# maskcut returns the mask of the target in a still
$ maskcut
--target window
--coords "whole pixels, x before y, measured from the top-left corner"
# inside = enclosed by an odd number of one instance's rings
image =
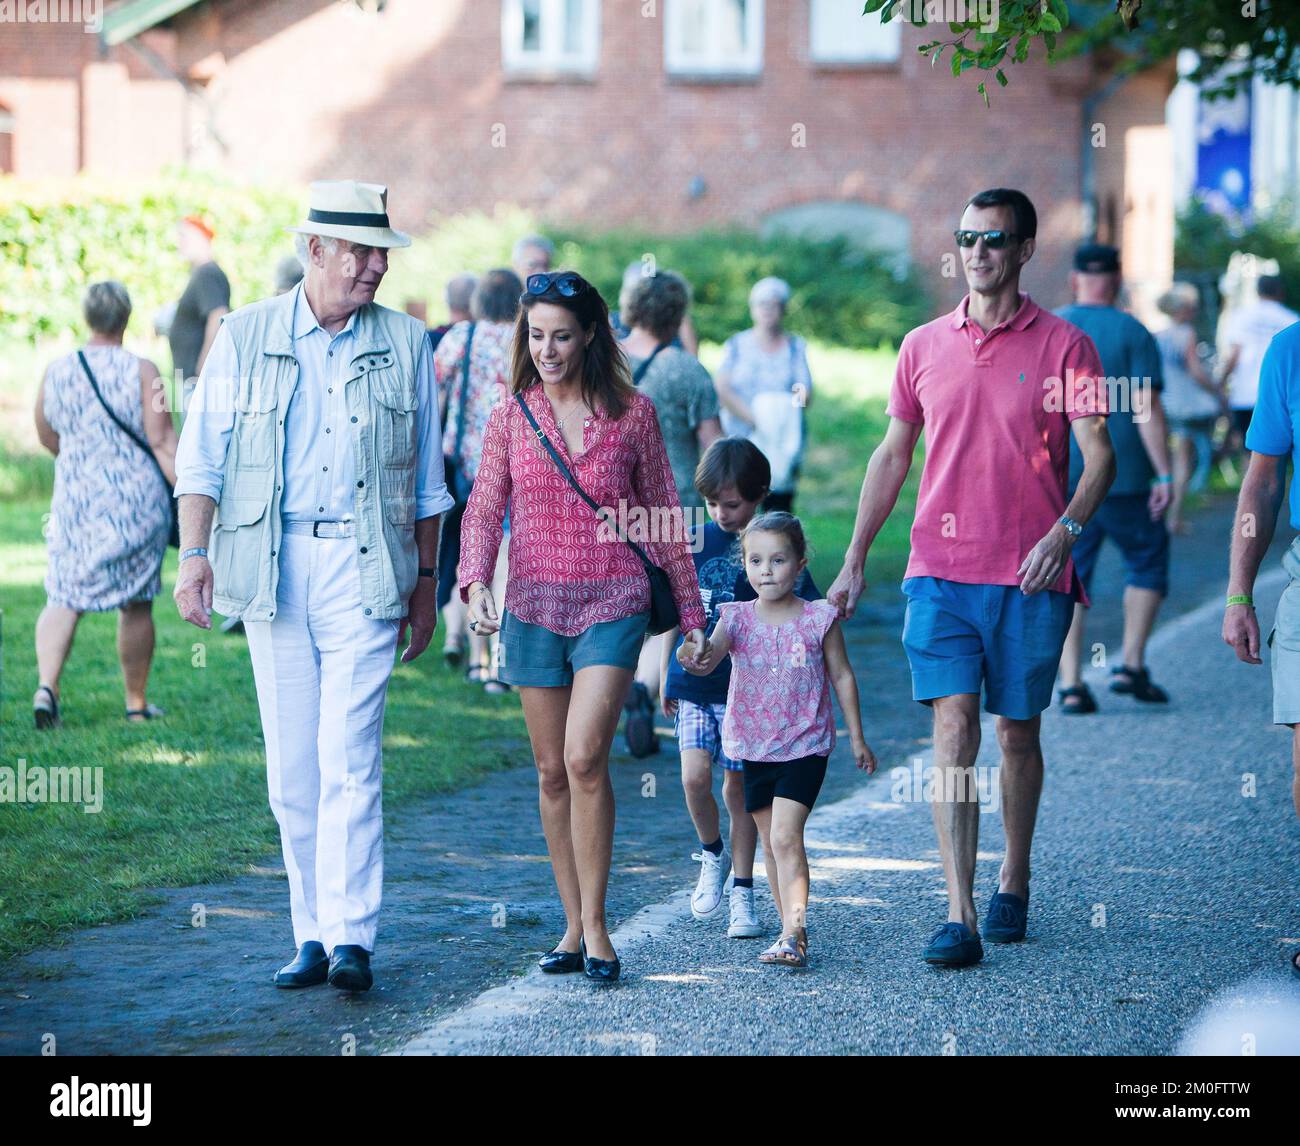
[[[505,71],[515,73],[595,73],[598,62],[599,25],[599,0],[503,0],[502,17],[502,48]]]
[[[703,76],[726,76],[759,75],[762,69],[763,35],[763,0],[665,0],[665,66],[670,73]]]
[[[902,17],[896,17],[887,24],[881,24],[879,11],[864,16],[862,0],[811,0],[810,54],[814,63],[835,64],[851,64],[893,62],[899,58]]]

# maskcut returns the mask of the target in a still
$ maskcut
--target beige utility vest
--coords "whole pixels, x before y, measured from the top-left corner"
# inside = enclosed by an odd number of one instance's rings
[[[235,422],[226,457],[223,485],[210,545],[214,582],[213,606],[222,613],[256,622],[275,617],[282,532],[281,505],[284,478],[285,416],[300,376],[291,330],[294,291],[237,309],[224,319],[236,352]],[[354,512],[363,614],[374,619],[400,619],[416,583],[418,558],[414,537],[417,421],[415,375],[425,328],[414,318],[375,304],[360,307],[354,324],[353,355],[345,379],[345,396],[355,460]]]

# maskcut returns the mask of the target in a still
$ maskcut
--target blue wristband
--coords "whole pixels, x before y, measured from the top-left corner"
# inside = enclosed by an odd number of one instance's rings
[[[208,549],[203,547],[194,547],[182,551],[178,560],[178,564],[183,562],[190,557],[199,556],[206,558],[208,554]]]

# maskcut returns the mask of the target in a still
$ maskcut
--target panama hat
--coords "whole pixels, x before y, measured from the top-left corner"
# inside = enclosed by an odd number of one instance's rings
[[[412,245],[410,236],[390,227],[386,208],[387,186],[348,180],[318,181],[310,184],[308,217],[301,226],[286,228],[293,232],[341,239],[367,246],[386,248],[406,247]]]

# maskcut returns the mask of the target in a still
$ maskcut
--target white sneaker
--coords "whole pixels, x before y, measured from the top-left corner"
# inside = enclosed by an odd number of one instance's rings
[[[717,856],[706,850],[694,853],[692,859],[701,862],[701,870],[691,902],[692,915],[697,919],[707,919],[716,914],[722,904],[723,888],[730,871],[729,857],[724,846],[723,852]]]
[[[763,929],[756,916],[754,905],[754,893],[752,887],[733,887],[730,893],[730,922],[727,935],[732,938],[754,938],[762,935]]]

